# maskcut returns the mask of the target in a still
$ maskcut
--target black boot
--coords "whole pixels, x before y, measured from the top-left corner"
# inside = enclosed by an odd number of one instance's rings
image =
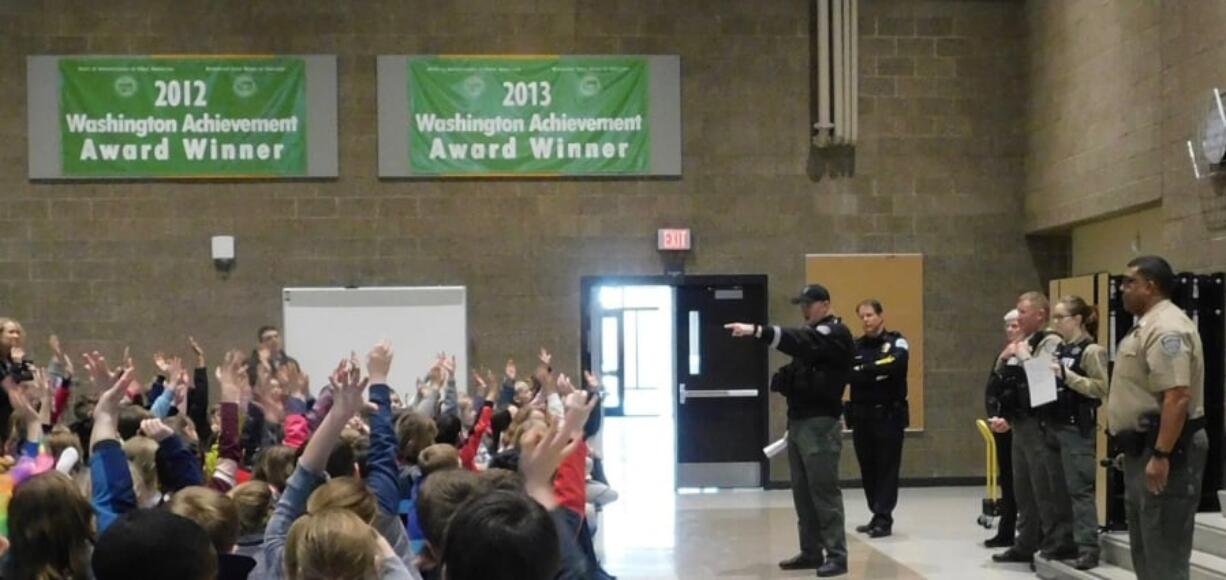
[[[779,567],[783,570],[791,570],[814,569],[819,568],[823,563],[823,558],[820,557],[816,558],[801,553],[789,559],[779,562]]]
[[[822,566],[817,569],[816,574],[817,577],[827,577],[838,576],[847,574],[847,566],[845,562],[843,562],[832,560],[827,560]]]

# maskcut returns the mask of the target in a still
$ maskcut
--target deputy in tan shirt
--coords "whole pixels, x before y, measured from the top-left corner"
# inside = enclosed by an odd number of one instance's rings
[[[1131,332],[1118,344],[1116,362],[1106,405],[1108,427],[1125,449],[1125,501],[1134,568],[1140,580],[1152,579],[1175,580],[1188,578],[1194,516],[1198,507],[1208,442],[1203,426],[1203,383],[1204,363],[1201,340],[1196,325],[1169,299],[1177,281],[1169,263],[1157,256],[1142,256],[1131,261],[1122,287],[1124,307],[1138,318]]]

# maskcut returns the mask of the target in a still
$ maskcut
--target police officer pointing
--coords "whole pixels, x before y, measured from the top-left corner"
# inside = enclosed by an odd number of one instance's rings
[[[1142,256],[1131,261],[1122,287],[1124,307],[1139,318],[1130,332],[1119,344],[1106,407],[1108,427],[1124,450],[1125,502],[1133,566],[1139,579],[1181,580],[1189,578],[1195,514],[1199,503],[1209,440],[1204,430],[1204,360],[1201,340],[1196,326],[1169,298],[1175,286],[1175,274],[1167,261],[1157,256]]]
[[[853,431],[854,448],[860,466],[865,494],[872,517],[871,522],[855,529],[874,538],[892,535],[892,512],[897,503],[900,466],[904,432],[910,420],[907,399],[907,373],[910,345],[900,333],[886,329],[881,302],[870,298],[857,305],[857,314],[862,322],[864,334],[856,339],[854,363],[850,380],[850,403],[847,409],[847,424]]]
[[[736,323],[726,325],[734,337],[754,337],[791,356],[793,360],[777,372],[771,382],[771,389],[786,396],[788,409],[788,450],[794,504],[797,512],[800,554],[779,564],[785,570],[817,568],[817,577],[837,576],[847,573],[847,554],[842,496],[838,486],[838,468],[842,442],[841,428],[842,398],[852,365],[853,347],[852,335],[842,321],[831,313],[830,294],[822,285],[808,285],[792,303],[800,305],[805,322],[804,326],[792,328]]]

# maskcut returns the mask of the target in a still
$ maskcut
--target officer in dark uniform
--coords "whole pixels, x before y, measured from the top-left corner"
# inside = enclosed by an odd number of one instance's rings
[[[822,285],[808,285],[792,303],[801,305],[805,326],[792,328],[736,323],[725,325],[735,337],[754,337],[791,356],[793,360],[777,372],[771,382],[771,389],[787,397],[788,415],[787,439],[794,505],[797,512],[800,554],[779,564],[785,570],[817,568],[817,577],[837,576],[847,573],[847,554],[842,496],[838,484],[838,469],[842,443],[842,398],[851,370],[854,345],[850,331],[831,311],[829,292]]]
[[[868,524],[856,527],[857,531],[875,538],[892,535],[892,512],[897,502],[900,463],[905,428],[909,425],[909,412],[907,400],[907,377],[909,345],[900,333],[885,329],[882,304],[876,299],[866,299],[857,306],[857,313],[863,325],[864,334],[855,340],[855,355],[850,382],[850,402],[846,414],[846,423],[853,431],[853,441],[862,476],[864,490],[872,518]]]

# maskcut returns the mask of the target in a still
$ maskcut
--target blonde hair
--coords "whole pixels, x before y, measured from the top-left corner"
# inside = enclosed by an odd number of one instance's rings
[[[12,345],[9,345],[4,342],[4,331],[7,326],[11,324],[15,326],[21,333],[24,337],[25,332],[24,328],[16,319],[5,317],[0,317],[0,352],[7,357],[11,352]]]
[[[267,482],[256,480],[250,480],[231,489],[228,494],[237,508],[240,536],[264,531],[275,507],[273,490]]]
[[[297,450],[284,445],[275,445],[265,448],[256,455],[252,478],[270,483],[273,488],[283,492],[287,482],[295,467],[297,460]]]
[[[237,542],[240,527],[238,510],[233,500],[219,491],[201,486],[190,486],[180,490],[173,495],[169,503],[169,508],[172,513],[182,516],[195,522],[206,531],[214,547],[219,554],[230,553]]]
[[[52,456],[58,460],[63,452],[69,448],[73,448],[78,452],[78,456],[82,458],[84,457],[83,449],[79,437],[63,424],[57,424],[51,430],[47,438],[48,450]],[[77,461],[79,466],[84,461]]]
[[[307,508],[308,513],[314,513],[334,509],[341,509],[349,511],[365,522],[372,522],[377,512],[378,507],[377,500],[364,483],[352,477],[337,477],[331,479],[326,483],[315,490],[308,499]]]
[[[1004,315],[1003,320],[1006,324],[1012,322],[1017,321],[1020,315],[1017,309],[1015,308],[1008,312]]]
[[[423,449],[419,455],[418,464],[424,477],[443,470],[460,468],[460,454],[454,446],[447,444],[434,444]]]
[[[133,483],[138,499],[159,491],[156,466],[156,454],[158,447],[158,443],[152,439],[144,436],[135,436],[123,443],[123,450],[129,462],[133,477]]]
[[[1037,291],[1029,291],[1024,293],[1019,297],[1018,302],[1026,302],[1033,306],[1037,309],[1046,312],[1050,312],[1050,304],[1048,298],[1044,293]]]
[[[300,517],[290,528],[286,542],[283,562],[287,580],[366,580],[376,576],[379,550],[377,532],[350,511],[341,509],[327,509]]]

